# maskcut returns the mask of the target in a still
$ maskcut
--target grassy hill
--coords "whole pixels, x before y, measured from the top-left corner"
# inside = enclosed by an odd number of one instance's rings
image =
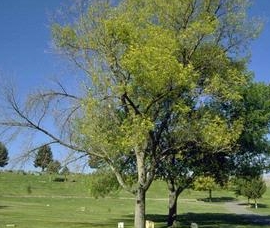
[[[118,193],[105,198],[95,199],[90,196],[88,189],[90,176],[84,175],[70,175],[67,182],[58,182],[52,181],[56,176],[41,175],[41,176],[34,175],[2,172],[0,175],[0,228],[14,225],[21,228],[87,228],[91,227],[100,228],[110,228],[117,227],[117,222],[121,221],[125,221],[125,227],[133,227],[133,215],[134,201],[132,195],[122,191]],[[214,202],[210,203],[203,201],[207,197],[207,193],[187,190],[180,196],[179,203],[179,219],[181,223],[181,227],[189,227],[190,222],[197,222],[202,227],[237,227],[239,228],[262,227],[262,224],[251,223],[243,219],[243,217],[232,214],[225,207],[224,201],[234,198],[234,193],[222,190],[213,192]],[[147,215],[148,219],[154,220],[157,228],[166,227],[167,201],[167,193],[166,184],[160,181],[156,181],[151,187],[147,195]],[[269,215],[270,201],[270,191],[268,190],[263,199],[259,201],[262,207],[256,211],[262,214]]]

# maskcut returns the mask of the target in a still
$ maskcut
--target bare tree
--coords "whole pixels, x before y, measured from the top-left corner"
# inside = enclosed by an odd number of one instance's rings
[[[45,145],[60,144],[72,151],[82,152],[85,153],[85,151],[78,147],[74,141],[72,127],[73,129],[73,120],[80,115],[81,101],[82,98],[78,96],[68,92],[63,83],[58,80],[55,80],[56,87],[53,89],[40,89],[26,97],[26,98],[23,102],[16,93],[15,85],[11,83],[2,88],[1,101],[0,109],[1,113],[0,121],[1,129],[0,133],[2,138],[4,138],[8,141],[14,140],[19,135],[24,134],[29,140],[29,146],[25,146],[23,154],[20,154],[20,160],[25,160],[34,156],[34,154],[41,146]],[[35,142],[36,137],[42,133],[42,142]]]

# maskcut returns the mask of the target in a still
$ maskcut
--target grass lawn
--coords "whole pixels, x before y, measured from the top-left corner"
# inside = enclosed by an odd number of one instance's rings
[[[0,173],[0,228],[14,224],[18,227],[23,228],[87,228],[91,227],[100,228],[110,228],[117,227],[117,222],[124,221],[126,228],[133,227],[133,215],[134,201],[131,195],[122,191],[116,195],[105,198],[97,199],[90,198],[87,188],[89,184],[88,176],[79,175],[69,176],[69,182],[53,182],[49,180],[53,178],[46,175],[42,176],[26,175],[10,173]],[[189,227],[191,222],[197,222],[202,227],[209,228],[220,227],[233,228],[270,227],[257,224],[250,224],[243,217],[229,213],[224,205],[224,201],[234,199],[233,193],[226,191],[213,191],[214,202],[210,203],[204,201],[208,193],[188,190],[181,195],[178,203],[179,211],[179,220],[182,227]],[[166,227],[167,201],[167,194],[166,185],[162,182],[156,181],[149,190],[147,197],[147,218],[155,221],[156,227],[161,228]],[[263,207],[255,211],[269,216],[270,212],[270,192],[269,190],[259,202]]]

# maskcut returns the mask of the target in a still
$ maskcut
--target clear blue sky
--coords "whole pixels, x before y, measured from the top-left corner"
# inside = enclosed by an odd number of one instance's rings
[[[38,85],[43,83],[48,76],[57,74],[57,69],[56,58],[50,52],[50,41],[49,14],[55,12],[65,0],[0,0],[0,72],[14,77],[20,86],[28,90],[30,85]],[[250,67],[255,73],[257,80],[270,82],[270,0],[256,0],[251,10],[252,14],[264,17],[267,21],[263,32],[260,37],[252,45],[252,60]]]
[[[49,14],[53,12],[59,8],[61,0],[0,0],[0,7],[0,71],[3,74],[14,77],[20,88],[25,91],[30,89],[33,86],[39,85],[50,75],[56,73],[56,68],[55,59],[52,54],[49,54],[50,48]]]
[[[65,0],[0,0],[0,73],[8,78],[13,77],[19,88],[22,95],[28,93],[32,89],[45,83],[47,79],[61,73],[64,68],[59,66],[58,58],[51,53],[50,44],[51,41],[49,23],[50,16],[49,15],[57,10]],[[252,44],[251,48],[252,58],[249,66],[251,70],[255,72],[255,79],[259,81],[270,83],[270,0],[255,0],[252,8],[250,12],[252,15],[256,15],[266,19],[265,27],[260,37]]]
[[[265,21],[264,29],[259,38],[252,43],[251,48],[251,52],[252,56],[250,65],[249,66],[252,71],[254,71],[255,75],[255,79],[259,81],[263,81],[267,83],[270,83],[270,1],[268,0],[254,0],[254,3],[251,9],[251,15],[262,17]]]

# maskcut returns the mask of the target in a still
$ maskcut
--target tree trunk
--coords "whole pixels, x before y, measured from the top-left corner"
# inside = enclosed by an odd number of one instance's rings
[[[167,226],[169,227],[173,225],[177,218],[177,201],[179,194],[177,194],[177,191],[170,191],[169,194],[169,212],[167,220]]]
[[[177,220],[177,203],[179,195],[192,183],[193,179],[194,178],[191,178],[185,177],[186,183],[181,185],[176,183],[174,178],[168,178],[167,181],[167,185],[169,192],[169,211],[167,219],[167,226],[169,227],[174,225],[174,224]]]
[[[168,227],[173,226],[177,219],[177,203],[178,197],[183,190],[185,189],[182,185],[182,187],[176,185],[175,182],[176,181],[172,178],[167,180],[167,184],[169,192],[169,211],[167,219],[167,225]]]
[[[257,203],[257,199],[254,199],[255,203],[255,209],[259,208],[258,207]]]
[[[135,210],[134,227],[137,228],[145,228],[145,203],[146,187],[145,189],[146,179],[145,160],[145,155],[142,151],[138,150],[136,150],[137,169],[138,173],[138,185],[136,193],[135,204]]]
[[[209,202],[212,202],[212,191],[213,190],[209,189]]]
[[[145,228],[145,197],[146,193],[144,189],[140,187],[139,187],[136,194],[135,210],[134,227],[137,228]]]

